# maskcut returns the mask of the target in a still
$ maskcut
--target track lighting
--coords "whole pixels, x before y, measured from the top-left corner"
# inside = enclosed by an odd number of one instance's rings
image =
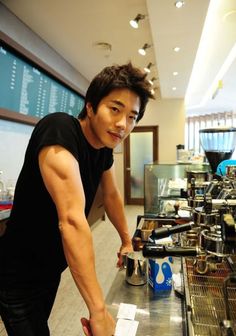
[[[137,29],[138,27],[138,25],[139,21],[144,19],[145,17],[146,16],[142,14],[138,14],[133,20],[130,20],[130,24],[133,28]]]
[[[150,48],[152,46],[150,45],[146,43],[145,43],[143,47],[138,50],[139,53],[144,56],[146,55],[146,49]]]
[[[157,80],[156,76],[155,78],[154,76],[153,78],[149,80],[149,82],[152,86],[153,85],[155,80]]]
[[[150,62],[144,69],[145,72],[150,73],[151,69],[150,71],[151,68],[154,64]]]

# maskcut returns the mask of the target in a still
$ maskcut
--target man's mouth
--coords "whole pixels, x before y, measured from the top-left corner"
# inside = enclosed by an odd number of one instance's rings
[[[122,134],[116,132],[108,131],[108,132],[114,139],[118,140],[122,140],[123,137]]]

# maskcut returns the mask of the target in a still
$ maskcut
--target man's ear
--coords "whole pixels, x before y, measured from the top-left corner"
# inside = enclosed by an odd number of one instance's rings
[[[91,114],[93,114],[93,110],[92,106],[90,102],[87,102],[86,105],[87,113],[88,117],[91,117]]]

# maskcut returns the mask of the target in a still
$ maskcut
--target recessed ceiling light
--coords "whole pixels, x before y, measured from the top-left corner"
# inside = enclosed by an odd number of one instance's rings
[[[174,49],[173,49],[175,52],[179,52],[180,51],[180,47],[174,47]]]
[[[176,91],[177,88],[176,87],[172,87],[172,90],[175,91]]]
[[[177,76],[178,74],[177,70],[176,72],[175,70],[173,73],[174,76]]]
[[[175,4],[176,8],[178,8],[178,9],[183,7],[184,3],[184,1],[176,1]]]

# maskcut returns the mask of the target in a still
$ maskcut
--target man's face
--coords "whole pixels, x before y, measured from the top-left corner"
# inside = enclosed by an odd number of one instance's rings
[[[89,135],[88,139],[95,148],[107,147],[114,148],[124,139],[130,134],[136,124],[136,122],[140,108],[140,99],[138,95],[127,89],[115,89],[100,101],[95,115],[91,106],[91,105],[87,103],[87,109],[89,124]]]

